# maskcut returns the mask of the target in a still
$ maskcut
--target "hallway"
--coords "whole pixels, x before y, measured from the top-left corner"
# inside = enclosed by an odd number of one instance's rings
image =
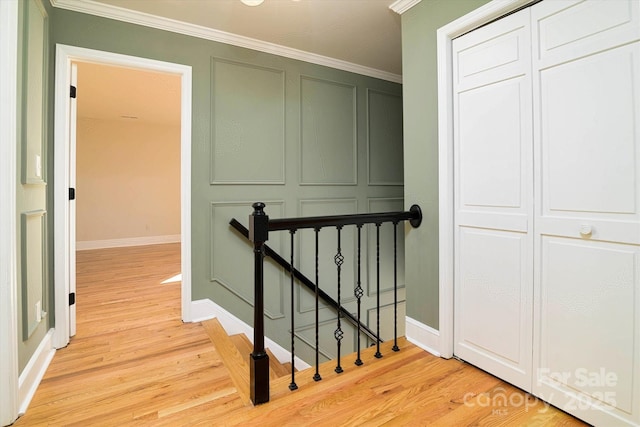
[[[217,352],[203,323],[182,323],[180,319],[180,282],[165,282],[180,272],[180,244],[159,245],[77,252],[78,310],[77,333],[68,347],[57,352],[26,414],[14,426],[107,426],[140,425],[150,426],[235,425],[437,425],[445,426],[480,425],[584,425],[572,417],[469,365],[457,361],[437,358],[401,339],[399,353],[390,352],[391,341],[383,344],[383,359],[374,359],[372,348],[363,351],[364,367],[354,367],[352,354],[341,361],[346,372],[339,375],[333,372],[334,361],[321,366],[322,382],[312,381],[313,369],[297,373],[296,381],[300,389],[293,393],[288,390],[289,377],[271,380],[271,402],[257,407],[243,404],[242,390],[238,391],[231,376],[235,370],[226,368],[223,353],[238,352],[235,348]]]

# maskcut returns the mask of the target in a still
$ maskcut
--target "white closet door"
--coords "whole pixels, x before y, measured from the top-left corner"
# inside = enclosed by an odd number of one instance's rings
[[[531,387],[533,269],[532,210],[532,115],[531,104],[529,10],[525,10],[453,40],[454,89],[455,217],[455,279],[454,283],[455,335],[454,353],[459,357],[520,387],[527,389]]]
[[[640,42],[639,1],[635,0],[605,0],[601,1],[545,1],[532,7],[535,174],[535,252],[534,365],[536,369],[533,385],[534,393],[562,409],[596,425],[640,425]]]

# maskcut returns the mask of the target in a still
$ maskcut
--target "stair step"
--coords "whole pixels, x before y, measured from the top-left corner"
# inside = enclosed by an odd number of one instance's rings
[[[269,357],[270,371],[270,379],[273,380],[277,379],[283,376],[290,375],[291,371],[291,364],[289,363],[283,365],[271,351],[267,347],[266,351]],[[247,364],[249,364],[250,356],[253,350],[253,345],[245,334],[236,334],[229,337],[243,357]]]
[[[245,359],[240,353],[216,317],[215,318],[201,322],[205,330],[213,344],[223,363],[229,372],[232,380],[244,405],[251,405],[249,389],[249,365]]]
[[[284,364],[280,363],[274,354],[267,348],[266,351],[269,356],[270,364],[270,375],[271,379],[277,379],[291,374],[291,363]]]
[[[321,382],[314,382],[315,366],[296,373],[295,380],[299,389],[296,393],[304,392],[315,384],[316,393],[336,382],[354,381],[354,377],[365,377],[374,365],[379,370],[381,366],[394,365],[394,353],[391,349],[393,342],[389,341],[382,344],[380,350],[384,357],[380,359],[375,358],[376,347],[371,347],[361,350],[361,356],[364,366],[354,366],[357,353],[352,353],[341,357],[341,363],[344,373],[339,374],[335,373],[336,360],[331,360],[320,365]],[[249,355],[252,350],[252,345],[246,336],[241,334],[229,336],[216,318],[201,322],[204,328],[226,367],[242,401],[247,406],[251,405],[249,389]],[[271,402],[287,397],[292,393],[289,389],[291,367],[290,363],[281,364],[273,354],[267,349],[270,358],[271,392]],[[424,352],[417,347],[411,345],[402,337],[397,340],[400,351],[419,354]]]
[[[246,362],[248,365],[251,351],[252,353],[253,348],[252,344],[246,336],[246,335],[241,333],[230,336],[231,341],[232,341]]]

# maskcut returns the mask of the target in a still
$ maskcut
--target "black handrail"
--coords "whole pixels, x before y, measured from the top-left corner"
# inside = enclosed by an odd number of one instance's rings
[[[417,205],[412,205],[409,211],[378,213],[373,213],[342,215],[292,218],[272,219],[268,220],[268,231],[295,230],[313,228],[321,228],[331,226],[360,225],[369,224],[378,224],[386,222],[399,222],[407,220],[415,228],[420,226],[422,219],[421,208]]]
[[[317,289],[320,298],[335,310],[340,312],[346,319],[356,327],[360,324],[361,331],[372,340],[383,342],[375,333],[365,325],[360,322],[348,311],[341,306],[329,295],[321,289]],[[291,272],[291,264],[265,243],[264,247],[265,255],[270,257],[286,271]],[[294,277],[314,293],[316,292],[316,284],[309,279],[301,272],[297,268],[293,268]],[[231,219],[229,223],[231,226],[247,238],[249,238],[249,230],[235,219]]]
[[[289,230],[292,235],[299,229],[312,228],[318,230],[324,227],[335,226],[339,230],[346,225],[376,224],[378,228],[383,222],[390,222],[396,224],[402,221],[409,221],[414,228],[420,226],[422,215],[420,207],[416,205],[411,206],[410,210],[405,212],[377,213],[298,218],[287,218],[270,220],[264,211],[265,203],[257,202],[252,205],[254,211],[249,217],[249,240],[254,243],[254,292],[255,296],[254,311],[254,348],[251,355],[250,372],[250,391],[251,399],[254,404],[269,402],[269,369],[268,356],[264,347],[264,284],[263,263],[266,250],[266,243],[270,231]],[[339,346],[342,335],[339,320],[342,314],[338,313],[338,327],[334,334]],[[342,264],[342,256],[338,245],[338,254],[334,258],[338,267]],[[292,380],[291,389],[297,388]],[[294,367],[292,362],[292,373]]]

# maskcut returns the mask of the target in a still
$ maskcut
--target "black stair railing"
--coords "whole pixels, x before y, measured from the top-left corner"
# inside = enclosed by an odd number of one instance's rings
[[[295,268],[291,269],[291,264],[269,246],[265,243],[264,248],[264,253],[265,257],[269,257],[289,273],[293,272],[295,279],[310,290],[314,294],[318,293],[318,299],[323,301],[337,312],[340,312],[344,319],[350,323],[355,327],[360,329],[360,332],[365,334],[374,342],[379,339],[375,332],[374,332],[365,325],[361,323],[348,311],[343,307],[339,306],[337,302],[329,295],[317,286],[318,280],[318,272],[316,268],[316,274],[315,283],[301,272]],[[249,230],[235,219],[231,219],[229,224],[241,234],[249,240]],[[364,293],[360,293],[360,297],[356,293],[356,297],[361,298]],[[316,246],[316,259],[317,257],[318,249]],[[319,233],[319,227],[316,232]]]
[[[254,245],[254,291],[255,295],[254,314],[254,348],[251,355],[250,370],[250,396],[254,405],[269,402],[269,361],[264,346],[264,285],[263,262],[268,248],[267,243],[270,231],[289,231],[291,238],[291,263],[287,266],[291,276],[291,335],[292,369],[290,389],[294,390],[298,388],[295,382],[295,330],[293,298],[294,277],[300,279],[304,276],[294,268],[294,234],[301,229],[314,229],[316,238],[316,284],[312,285],[316,296],[316,373],[313,378],[317,381],[321,380],[318,369],[318,331],[317,300],[321,292],[318,280],[318,236],[321,229],[327,227],[335,227],[337,231],[337,249],[334,259],[337,271],[337,325],[334,335],[337,343],[337,364],[335,370],[338,374],[343,371],[340,361],[341,342],[343,335],[341,321],[342,317],[353,320],[358,328],[358,353],[355,365],[363,365],[360,357],[359,332],[368,330],[360,321],[360,300],[363,294],[360,279],[360,234],[362,226],[366,224],[374,224],[376,228],[376,287],[377,295],[376,320],[377,331],[375,339],[377,346],[375,357],[381,358],[379,337],[380,333],[380,228],[383,223],[392,223],[394,228],[394,351],[398,351],[397,337],[397,225],[403,221],[408,221],[414,227],[418,227],[422,220],[422,214],[419,206],[413,205],[409,211],[295,218],[270,219],[264,211],[265,204],[261,202],[253,203],[254,212],[249,216],[248,238]],[[344,226],[356,226],[358,230],[358,279],[354,293],[357,299],[358,311],[356,319],[341,306],[341,267],[345,260],[341,246],[341,233]],[[231,224],[240,231],[241,225],[232,219]],[[273,250],[268,249],[272,258],[276,260]],[[330,296],[323,294],[330,300]]]

